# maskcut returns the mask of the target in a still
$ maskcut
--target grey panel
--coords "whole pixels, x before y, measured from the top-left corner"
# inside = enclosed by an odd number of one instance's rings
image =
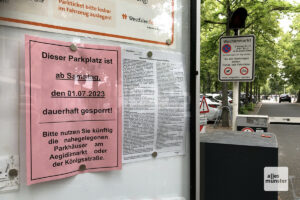
[[[264,116],[254,115],[253,116],[247,115],[238,115],[236,120],[237,126],[254,127],[263,127],[267,128],[268,126],[268,116]]]
[[[219,132],[201,134],[200,141],[206,143],[229,144],[234,145],[239,145],[252,146],[263,147],[278,148],[278,144],[277,139],[275,134],[271,133],[259,133],[241,132],[235,131],[237,132],[229,131],[217,131]],[[271,137],[264,137],[261,135],[269,136]]]

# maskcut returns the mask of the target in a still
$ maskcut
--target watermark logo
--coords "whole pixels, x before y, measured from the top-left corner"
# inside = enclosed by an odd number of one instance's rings
[[[127,15],[128,14],[124,13],[123,12],[122,17],[125,21],[127,19]]]
[[[288,191],[288,167],[265,167],[264,170],[264,190],[267,191]]]

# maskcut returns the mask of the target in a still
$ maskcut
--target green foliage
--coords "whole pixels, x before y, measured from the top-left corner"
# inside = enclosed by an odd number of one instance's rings
[[[250,103],[246,105],[246,109],[249,111],[253,111],[254,110],[254,106],[256,106],[252,103]]]
[[[280,42],[279,40],[279,44],[281,47],[282,63],[284,67],[282,70],[284,77],[287,81],[286,82],[288,86],[292,86],[293,90],[297,90],[300,91],[300,14],[297,14],[294,18],[292,26],[292,30],[293,31],[282,34]]]
[[[271,94],[271,90],[269,86],[269,84],[266,84],[262,86],[262,94],[265,95],[270,95]]]
[[[286,88],[286,93],[293,95],[296,95],[298,91],[292,86],[290,86]]]
[[[250,112],[248,111],[253,111],[255,106],[255,104],[251,103],[249,103],[249,104],[241,106],[239,114],[247,114]]]
[[[239,115],[240,114],[248,114],[248,110],[245,106],[241,106],[240,111]]]
[[[271,93],[274,94],[279,94],[283,93],[284,89],[285,82],[281,76],[276,73],[277,74],[272,74],[270,79],[269,80],[269,86],[271,90]]]
[[[277,39],[282,33],[279,25],[279,21],[282,17],[282,13],[294,12],[300,10],[298,6],[293,5],[287,2],[280,0],[212,0],[201,0],[201,73],[201,88],[202,92],[208,92],[218,90],[220,90],[221,84],[218,83],[218,73],[219,41],[220,37],[226,34],[226,27],[230,15],[236,8],[243,7],[247,9],[249,15],[246,21],[246,28],[241,30],[240,35],[246,35],[253,34],[256,38],[255,71],[256,83],[260,86],[265,86],[271,74],[278,74],[278,60],[281,60],[283,55],[287,62],[291,62],[287,53],[283,53],[282,47],[277,43]],[[291,65],[290,70],[285,72],[285,74],[291,76],[292,72],[299,69],[299,64]],[[291,46],[300,48],[300,41],[298,37],[298,43],[295,41]],[[280,90],[280,88],[275,87],[273,82],[271,83],[273,90]],[[298,75],[294,82],[299,84],[300,75]],[[300,55],[300,50],[294,53]],[[298,27],[299,32],[299,26],[295,26],[295,31]]]

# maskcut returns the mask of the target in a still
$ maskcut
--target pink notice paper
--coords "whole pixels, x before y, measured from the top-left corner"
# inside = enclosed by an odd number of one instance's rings
[[[122,124],[121,113],[122,109],[121,94],[121,68],[120,47],[83,44],[76,44],[75,48],[71,48],[72,43],[39,38],[26,35],[26,73],[26,121],[27,181],[28,185],[67,177],[86,172],[94,172],[121,169],[121,153],[122,147],[121,138]]]

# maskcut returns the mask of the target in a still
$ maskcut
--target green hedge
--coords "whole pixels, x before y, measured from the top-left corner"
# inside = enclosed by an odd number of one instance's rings
[[[245,106],[241,106],[240,110],[240,114],[248,114],[248,110]]]
[[[253,111],[254,109],[254,104],[252,103],[250,103],[246,105],[247,110],[249,111]]]
[[[249,111],[253,111],[255,106],[255,104],[251,103],[248,104],[243,106],[241,106],[240,110],[240,114],[248,114]]]

